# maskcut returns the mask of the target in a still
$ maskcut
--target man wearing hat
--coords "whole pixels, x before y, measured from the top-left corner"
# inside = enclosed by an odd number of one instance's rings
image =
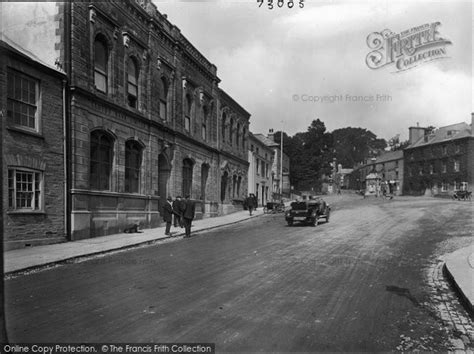
[[[186,238],[190,237],[192,220],[194,219],[195,215],[195,206],[194,202],[190,200],[190,196],[188,194],[185,199],[184,205],[183,218],[183,222],[185,229],[185,236]]]
[[[172,221],[173,211],[172,202],[172,198],[169,196],[166,203],[164,204],[163,209],[163,219],[166,223],[165,235],[170,235],[170,230]]]
[[[174,227],[179,227],[183,228],[182,216],[184,209],[184,202],[181,200],[181,196],[177,196],[175,200],[172,202],[172,206],[174,215]]]

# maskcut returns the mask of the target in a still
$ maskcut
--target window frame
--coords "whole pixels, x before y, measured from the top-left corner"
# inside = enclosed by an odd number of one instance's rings
[[[95,130],[90,133],[89,169],[89,188],[92,190],[107,191],[111,191],[111,181],[113,169],[114,150],[115,140],[110,134],[103,130]],[[105,150],[103,147],[107,147],[107,145],[101,143],[104,136],[109,141],[108,152],[108,162],[102,157]],[[93,148],[94,144],[93,137],[97,135],[97,146],[96,159],[93,158]],[[94,176],[92,175],[93,165],[97,165],[97,174]],[[107,181],[105,189],[102,186],[102,182]],[[105,170],[108,175],[101,175]]]
[[[453,164],[453,171],[456,172],[460,172],[460,166],[461,164],[459,159],[454,159]]]
[[[189,133],[191,132],[191,122],[192,106],[193,102],[192,97],[188,94],[186,94],[185,97],[185,105],[186,105],[184,113],[184,130]]]
[[[182,193],[184,197],[185,197],[192,194],[193,173],[194,165],[193,161],[189,158],[185,158],[184,160],[183,158],[182,173]]]
[[[42,213],[45,211],[44,202],[44,171],[28,168],[16,166],[9,166],[8,169],[7,185],[8,189],[8,212],[15,213]],[[17,179],[18,173],[32,175],[31,185],[33,186],[31,191],[26,190],[18,191],[17,189],[19,181]],[[18,193],[29,193],[33,195],[30,200],[31,206],[29,207],[18,207]],[[20,183],[31,183],[26,181],[20,181]],[[12,179],[13,185],[10,184]]]
[[[441,173],[447,173],[447,163],[446,161],[442,161],[441,164]]]
[[[167,121],[168,119],[168,101],[169,89],[169,85],[165,77],[161,77],[160,81],[159,100],[159,115],[162,120]]]
[[[106,94],[108,93],[108,76],[109,50],[108,45],[106,40],[100,35],[95,36],[94,45],[94,87],[99,91]],[[104,70],[97,66],[98,59],[97,56],[97,44],[103,45],[104,53]],[[105,82],[105,88],[103,91],[97,84],[97,78],[98,76],[103,78]]]
[[[124,185],[124,189],[125,193],[139,194],[141,190],[141,170],[143,159],[143,147],[138,141],[134,140],[127,140],[125,143],[125,162]],[[135,166],[131,166],[130,156],[136,155],[134,160],[136,164]],[[133,177],[133,173],[135,173],[136,177],[132,178]]]
[[[126,91],[127,99],[127,106],[134,109],[138,109],[139,103],[139,81],[140,71],[138,61],[133,57],[129,57],[126,65],[127,65],[126,71],[127,79]],[[131,71],[130,65],[134,66],[135,71],[134,75],[130,75],[130,69]],[[131,87],[135,88],[135,94],[129,91]],[[131,78],[134,79],[135,83],[131,81]]]
[[[7,85],[6,89],[7,105],[7,116],[8,126],[18,129],[39,134],[41,133],[41,97],[40,80],[32,76],[28,75],[13,68],[7,67]],[[35,89],[34,96],[34,104],[31,102],[23,100],[23,94],[22,85],[20,85],[20,98],[16,97],[15,96],[17,89],[14,85],[17,77],[20,81],[23,80],[29,81],[30,84],[34,84]],[[30,127],[29,125],[21,124],[21,116],[20,119],[20,123],[15,122],[15,115],[17,114],[22,115],[21,108],[19,113],[14,110],[15,104],[21,107],[27,106],[26,107],[34,109],[33,117],[27,116],[26,120],[33,119],[34,121],[34,128]],[[14,80],[11,79],[13,75]],[[28,90],[28,97],[30,94]]]
[[[203,106],[203,119],[201,127],[201,138],[205,141],[207,141],[207,126],[208,116],[209,112],[207,106]]]
[[[232,117],[230,118],[229,129],[229,140],[230,146],[233,146],[233,129],[234,121]]]
[[[227,116],[226,112],[223,112],[222,117],[222,124],[221,128],[222,142],[225,142],[226,140],[226,130]]]

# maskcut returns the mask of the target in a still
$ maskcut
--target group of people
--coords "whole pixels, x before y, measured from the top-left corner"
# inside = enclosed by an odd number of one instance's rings
[[[185,238],[190,237],[191,233],[191,227],[192,221],[195,216],[195,206],[194,202],[190,200],[190,196],[188,195],[183,199],[179,196],[177,196],[174,201],[171,196],[168,197],[166,202],[163,207],[163,218],[166,223],[165,235],[171,235],[171,227],[173,221],[175,227],[185,228]]]

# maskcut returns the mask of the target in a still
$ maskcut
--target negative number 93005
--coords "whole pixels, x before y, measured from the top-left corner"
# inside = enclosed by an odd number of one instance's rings
[[[259,7],[262,7],[264,3],[266,3],[268,8],[268,9],[272,10],[276,7],[281,8],[285,6],[285,1],[286,0],[256,0],[259,5]],[[304,8],[304,0],[287,0],[286,3],[286,7],[291,8],[295,7],[295,2],[299,8]]]

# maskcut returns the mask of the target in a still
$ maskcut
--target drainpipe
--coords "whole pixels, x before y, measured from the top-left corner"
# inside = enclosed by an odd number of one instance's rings
[[[64,138],[65,180],[65,229],[67,240],[72,241],[72,229],[71,225],[72,213],[72,196],[70,192],[72,185],[71,162],[71,116],[71,104],[70,99],[69,86],[72,81],[72,62],[71,58],[72,28],[72,2],[68,1],[64,3],[64,31],[63,35],[64,47],[64,66],[66,70],[66,80],[63,81],[63,116],[64,120],[63,125],[64,133],[63,140]]]
[[[69,178],[69,153],[68,144],[69,140],[68,137],[67,100],[67,80],[62,79],[63,86],[62,90],[63,116],[63,158],[64,180],[64,231],[67,239],[70,240],[70,234],[69,229],[70,221],[69,196],[69,187],[70,183]]]

